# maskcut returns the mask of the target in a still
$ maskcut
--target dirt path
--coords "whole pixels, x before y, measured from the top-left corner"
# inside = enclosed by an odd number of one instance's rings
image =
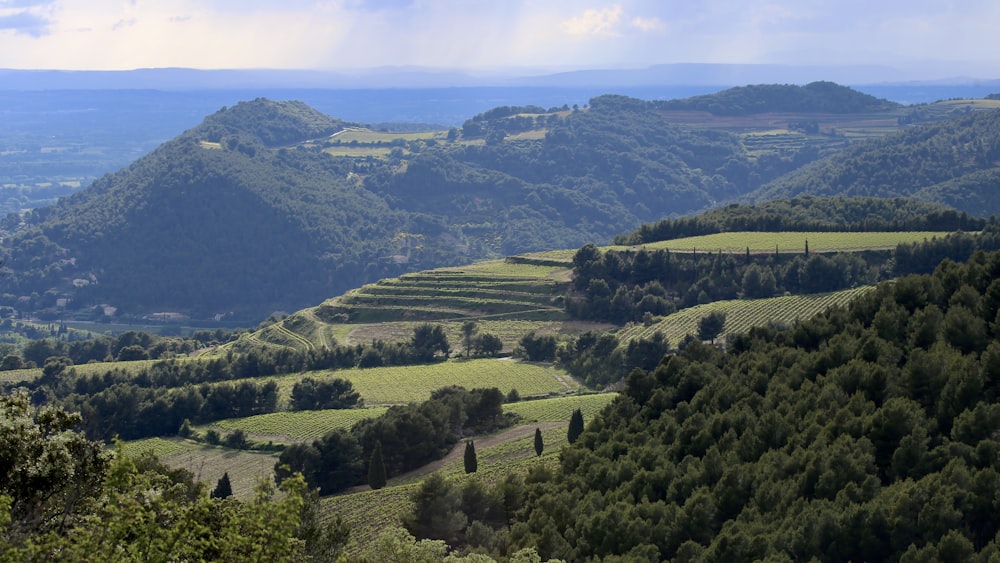
[[[474,440],[477,451],[481,451],[487,448],[533,435],[537,427],[543,430],[563,426],[568,426],[568,422],[549,422],[523,425],[512,428],[496,434],[469,437]],[[448,463],[463,457],[465,448],[464,441],[461,441],[455,445],[451,451],[442,458],[400,475],[394,476],[390,481],[389,486],[401,481],[405,483],[438,470]],[[370,490],[369,485],[360,485],[343,491],[340,494],[347,494]]]

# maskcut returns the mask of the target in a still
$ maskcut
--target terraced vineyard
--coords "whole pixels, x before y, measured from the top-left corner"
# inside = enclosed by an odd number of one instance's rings
[[[766,326],[770,324],[789,325],[798,320],[811,317],[833,306],[843,306],[864,293],[873,290],[873,285],[831,293],[807,295],[791,295],[764,299],[720,301],[681,310],[650,326],[636,325],[627,327],[618,333],[619,339],[623,346],[631,340],[650,337],[656,332],[661,332],[672,345],[676,345],[688,334],[697,335],[699,321],[708,314],[720,311],[726,313],[726,321],[720,339],[730,335],[743,333],[756,326]]]
[[[512,259],[482,262],[459,268],[445,268],[409,274],[369,284],[329,300],[318,306],[301,311],[223,347],[223,351],[231,349],[238,351],[253,346],[288,347],[298,349],[322,348],[335,342],[346,343],[370,342],[374,338],[390,341],[409,339],[416,323],[433,321],[445,325],[451,342],[460,342],[461,324],[467,320],[481,322],[481,331],[500,336],[508,350],[526,331],[544,329],[555,334],[568,319],[562,306],[562,296],[569,278],[569,263],[560,262],[543,264],[527,263]],[[503,323],[518,322],[518,331],[500,328]],[[373,331],[374,325],[384,325]]]
[[[912,243],[934,238],[944,238],[949,232],[911,231],[909,232],[730,232],[662,241],[641,245],[647,249],[667,249],[680,252],[704,252],[743,253],[749,248],[751,253],[803,253],[807,242],[810,252],[833,252],[875,250],[895,248],[899,243]],[[620,250],[629,249],[634,247],[611,246],[606,248]]]

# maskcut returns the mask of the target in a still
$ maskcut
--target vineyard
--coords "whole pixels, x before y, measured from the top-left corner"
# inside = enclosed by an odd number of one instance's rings
[[[891,249],[902,243],[912,243],[948,236],[947,232],[910,231],[912,232],[728,232],[663,241],[642,245],[647,250],[664,249],[680,252],[729,253],[745,253],[749,247],[749,253],[804,253],[807,243],[809,252],[835,252]],[[606,248],[618,250],[627,250],[635,247],[612,246]]]
[[[125,452],[133,455],[146,451],[151,451],[159,457],[160,461],[174,468],[185,468],[192,472],[196,480],[207,484],[209,488],[213,487],[224,472],[229,474],[234,496],[243,499],[253,498],[254,489],[261,480],[271,480],[277,458],[274,454],[249,451],[242,451],[202,444],[178,438],[153,438],[128,442],[123,445]]]
[[[568,320],[562,304],[562,296],[569,278],[569,264],[542,265],[510,259],[482,262],[459,268],[445,268],[409,274],[372,283],[331,299],[316,307],[305,309],[219,348],[215,353],[238,351],[260,346],[304,350],[329,347],[336,343],[367,343],[374,339],[389,341],[407,340],[412,334],[412,327],[421,322],[438,322],[446,325],[450,341],[459,342],[462,323],[469,320],[498,327],[507,324],[505,328],[481,329],[501,337],[508,352],[524,333],[542,328],[554,333]],[[519,323],[526,331],[515,334],[510,323]]]
[[[520,362],[507,359],[477,358],[468,360],[458,359],[427,365],[397,366],[362,369],[320,371],[258,379],[253,381],[274,380],[279,386],[279,403],[287,404],[294,384],[306,376],[319,380],[330,378],[341,378],[350,380],[367,406],[397,404],[423,401],[429,398],[432,391],[452,384],[467,388],[498,387],[505,395],[515,388],[522,397],[544,396],[576,392],[582,386],[562,369],[552,366]]]
[[[339,409],[315,411],[285,411],[235,419],[227,419],[195,428],[199,433],[211,429],[225,435],[236,430],[243,430],[251,441],[261,443],[265,442],[288,443],[303,442],[319,438],[334,429],[349,429],[360,420],[377,417],[385,413],[387,407],[373,407],[358,409]]]
[[[730,335],[744,333],[753,327],[770,325],[787,326],[798,320],[811,317],[833,306],[845,306],[855,298],[875,288],[869,286],[830,293],[807,295],[792,295],[763,299],[719,301],[682,310],[666,317],[661,321],[648,326],[634,325],[627,327],[617,334],[623,346],[631,340],[651,337],[656,332],[661,332],[672,345],[678,344],[685,336],[698,334],[698,322],[710,313],[721,312],[726,313],[726,321],[720,337],[724,338]]]
[[[602,393],[600,394],[578,395],[572,396],[525,401],[504,405],[504,412],[514,412],[521,416],[520,424],[555,422],[568,422],[572,411],[579,408],[587,421],[594,417],[618,395],[614,393]]]

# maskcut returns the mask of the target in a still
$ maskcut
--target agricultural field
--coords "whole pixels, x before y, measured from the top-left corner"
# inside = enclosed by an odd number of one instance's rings
[[[762,299],[720,301],[681,310],[649,326],[633,325],[625,328],[618,333],[619,342],[624,346],[631,340],[650,337],[656,332],[661,332],[672,345],[676,345],[689,334],[697,335],[699,321],[710,313],[721,312],[726,313],[726,322],[719,338],[723,339],[730,335],[744,333],[757,326],[766,326],[770,324],[789,325],[799,320],[811,317],[833,306],[845,306],[859,296],[874,289],[873,285],[830,293],[806,295],[791,295]]]
[[[26,369],[0,371],[0,384],[11,383],[29,382],[42,374],[42,368],[28,368]]]
[[[273,442],[283,444],[310,441],[321,437],[332,430],[339,429],[348,430],[359,421],[380,416],[386,412],[387,407],[372,407],[356,409],[338,409],[315,411],[285,411],[235,419],[227,419],[193,428],[200,433],[210,430],[215,430],[223,436],[236,430],[243,430],[251,441],[259,443]]]
[[[249,346],[291,347],[297,349],[309,349],[339,343],[367,343],[374,339],[389,341],[407,340],[412,334],[412,327],[421,322],[446,323],[450,342],[455,349],[459,348],[462,322],[473,319],[481,324],[480,331],[499,335],[504,342],[504,348],[509,351],[520,337],[534,329],[560,333],[559,323],[569,323],[561,300],[570,274],[568,265],[542,265],[511,260],[492,260],[457,268],[443,268],[384,279],[328,300],[319,306],[299,311],[279,322],[242,337],[239,341],[222,346],[219,351],[239,350]],[[526,330],[515,334],[515,326]]]
[[[555,422],[568,422],[572,411],[579,408],[583,415],[585,421],[590,420],[594,417],[608,404],[617,397],[617,393],[602,393],[596,394],[578,395],[518,402],[504,405],[504,411],[518,413],[521,417],[520,424]]]
[[[516,388],[521,397],[545,396],[577,392],[581,388],[581,384],[560,368],[548,365],[521,362],[508,359],[475,358],[469,360],[455,359],[435,364],[308,372],[303,374],[280,376],[272,378],[279,385],[279,402],[287,405],[293,385],[305,376],[315,379],[340,378],[350,380],[367,406],[388,405],[423,401],[429,398],[432,391],[450,385],[457,385],[467,388],[496,387],[505,394]],[[253,381],[261,382],[262,377]]]
[[[158,456],[161,461],[171,467],[187,469],[193,473],[196,480],[203,482],[211,489],[225,472],[229,473],[234,496],[245,500],[253,497],[255,488],[260,481],[272,479],[274,465],[277,460],[276,454],[251,451],[242,451],[202,444],[179,438],[152,438],[123,443],[124,451],[133,455],[146,451],[151,451]]]
[[[948,236],[949,232],[913,231],[905,232],[730,232],[676,239],[646,244],[640,247],[651,250],[666,249],[679,252],[734,253],[745,253],[748,247],[751,254],[772,253],[804,253],[807,243],[809,252],[840,252],[891,249],[902,243],[911,243]],[[618,250],[636,249],[636,247],[611,246],[606,248]]]
[[[352,127],[343,130],[331,136],[328,140],[348,144],[354,143],[361,144],[389,144],[401,141],[408,142],[412,141],[443,140],[447,139],[447,130],[439,130],[420,132],[402,132],[374,131],[370,129]]]
[[[558,466],[558,452],[566,443],[566,424],[559,424],[542,429],[544,449],[541,457],[536,456],[534,449],[534,426],[520,427],[513,434],[519,437],[490,446],[485,445],[485,440],[475,440],[477,453],[478,469],[475,474],[465,474],[463,462],[464,443],[458,443],[444,461],[432,464],[433,469],[459,484],[469,479],[476,479],[488,484],[500,482],[508,475],[514,473],[524,475],[535,465],[543,465],[555,470]],[[367,545],[389,526],[401,526],[400,515],[412,511],[410,498],[422,478],[432,472],[430,467],[425,470],[418,470],[405,475],[389,478],[387,487],[374,491],[362,486],[350,493],[321,499],[323,510],[327,517],[340,516],[351,528],[351,541]]]

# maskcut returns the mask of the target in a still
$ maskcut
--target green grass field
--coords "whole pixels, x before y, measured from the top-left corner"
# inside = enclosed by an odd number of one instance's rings
[[[286,444],[316,439],[335,429],[350,429],[357,421],[380,416],[386,412],[387,407],[373,407],[358,409],[343,409],[312,411],[285,411],[260,415],[244,418],[223,420],[193,428],[200,433],[212,428],[223,435],[239,429],[243,430],[251,441],[262,443],[270,441]]]
[[[496,387],[505,394],[515,388],[522,397],[543,396],[576,392],[582,385],[564,371],[552,366],[514,361],[509,359],[475,358],[470,360],[454,359],[436,364],[307,372],[306,373],[265,378],[258,378],[252,381],[274,380],[279,385],[279,402],[287,405],[293,385],[305,376],[315,379],[340,378],[350,380],[367,406],[389,405],[422,401],[428,399],[432,391],[450,385],[457,385],[467,388]]]
[[[680,252],[703,252],[744,253],[748,247],[751,253],[804,253],[807,241],[810,252],[834,252],[888,249],[894,248],[901,243],[912,243],[947,236],[947,232],[912,231],[908,232],[731,232],[677,239],[646,244],[640,247],[648,249],[667,249]],[[606,248],[617,250],[635,249],[635,247],[610,246]]]

